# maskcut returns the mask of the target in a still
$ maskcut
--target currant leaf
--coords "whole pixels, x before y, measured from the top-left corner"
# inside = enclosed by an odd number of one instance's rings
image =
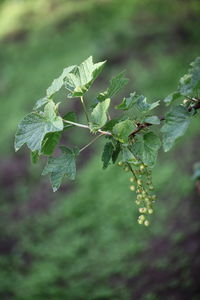
[[[58,157],[55,158],[51,157],[48,160],[47,164],[44,169],[41,175],[45,175],[49,174],[50,176],[51,184],[54,192],[58,190],[61,184],[64,177],[67,176],[68,179],[73,180],[75,179],[76,171],[76,164],[75,160],[77,155],[77,152],[69,148],[63,146],[59,148],[61,148],[62,154]]]
[[[164,102],[167,104],[165,105],[170,105],[171,104],[181,97],[181,94],[180,93],[176,91],[177,92],[174,92],[168,95],[164,100]]]
[[[137,95],[136,93],[132,93],[131,92],[130,97],[126,98],[123,99],[122,103],[117,106],[116,105],[116,109],[124,110],[128,110],[134,107],[135,108],[140,112],[144,113],[148,112],[153,109],[157,107],[159,105],[160,101],[157,101],[153,103],[148,103],[146,97],[142,95]]]
[[[63,122],[61,117],[56,115],[56,106],[52,101],[45,105],[43,113],[32,112],[25,117],[18,126],[18,128],[15,137],[15,151],[17,151],[25,144],[27,144],[28,148],[33,151],[37,150],[41,153],[42,142],[46,134],[52,132],[63,131]]]
[[[52,97],[52,96],[62,88],[64,84],[64,80],[67,75],[74,70],[76,66],[71,66],[66,68],[64,68],[62,73],[58,78],[54,79],[50,86],[48,88],[46,92],[48,98]]]
[[[112,98],[115,95],[122,89],[126,86],[129,80],[128,79],[124,77],[125,72],[121,72],[110,80],[108,89],[105,92],[101,93],[97,96],[97,100],[99,101],[103,101],[108,98]]]
[[[183,136],[189,125],[191,120],[191,113],[184,106],[180,105],[176,106],[172,106],[170,110],[167,113],[165,117],[165,122],[162,128],[161,127],[161,131],[163,134],[163,147],[165,152],[169,151],[172,147],[174,143],[179,137]]]
[[[105,144],[102,156],[103,168],[104,169],[106,169],[109,165],[110,160],[111,160],[114,149],[114,147],[112,143],[110,142],[109,142]]]
[[[94,81],[98,76],[101,72],[106,62],[106,61],[101,62],[93,64],[93,60],[91,55],[90,57],[80,64],[81,65],[76,67],[70,72],[69,73],[64,80],[65,87],[68,91],[68,97],[70,98],[83,96],[88,90]]]
[[[132,151],[134,155],[138,158],[145,164],[151,167],[153,167],[155,164],[157,157],[158,151],[161,145],[161,141],[160,141],[159,137],[152,132],[149,132],[143,135],[139,134],[134,137],[135,141],[132,145]]]
[[[116,139],[120,141],[122,143],[127,143],[129,138],[129,136],[133,131],[136,127],[136,125],[132,122],[134,121],[129,120],[125,120],[123,121],[118,123],[113,127],[112,131]]]
[[[96,105],[91,114],[91,128],[92,130],[96,130],[104,126],[107,120],[107,112],[110,105],[110,100],[109,98],[101,102],[100,102]]]
[[[159,125],[160,123],[160,119],[156,116],[149,116],[145,118],[144,121],[144,122],[154,125]]]
[[[196,90],[200,89],[200,57],[197,57],[191,64],[190,63],[191,67],[188,72],[187,74],[186,74],[180,79],[179,84],[179,91],[182,95],[187,96],[192,95],[195,91]]]

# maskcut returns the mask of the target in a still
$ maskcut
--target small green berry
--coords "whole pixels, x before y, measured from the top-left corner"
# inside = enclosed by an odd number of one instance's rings
[[[139,224],[143,224],[145,220],[145,216],[144,215],[140,215],[138,218],[138,222]]]
[[[133,185],[131,185],[130,188],[131,191],[135,191],[135,186]]]
[[[143,207],[139,209],[139,212],[142,213],[146,213],[147,211],[148,210],[144,207]]]
[[[145,226],[149,226],[149,221],[147,220],[145,220],[144,223]]]
[[[153,209],[149,208],[148,211],[149,214],[153,214]]]
[[[142,163],[142,165],[140,165],[140,169],[142,172],[145,168],[145,167]]]

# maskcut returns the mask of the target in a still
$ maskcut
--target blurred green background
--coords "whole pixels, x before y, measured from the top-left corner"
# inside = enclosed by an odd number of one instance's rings
[[[200,2],[196,0],[143,0],[64,0],[6,0],[0,2],[0,97],[1,101],[0,118],[0,186],[0,224],[1,228],[0,247],[0,299],[33,300],[56,299],[83,300],[130,299],[155,300],[200,299],[200,205],[194,182],[191,180],[193,163],[199,160],[200,135],[198,115],[194,120],[187,133],[169,154],[160,153],[159,160],[154,170],[154,181],[158,198],[151,226],[145,229],[137,224],[137,209],[134,204],[134,196],[129,189],[129,177],[120,168],[112,166],[104,172],[101,165],[102,145],[100,141],[79,157],[77,180],[73,183],[66,182],[58,193],[52,193],[48,179],[40,176],[44,161],[35,166],[31,166],[27,148],[19,153],[14,153],[13,146],[14,133],[21,118],[30,111],[36,100],[42,97],[52,80],[59,75],[64,67],[81,62],[92,54],[95,61],[108,60],[107,66],[87,98],[88,103],[97,92],[104,90],[110,77],[125,68],[130,81],[123,95],[135,90],[146,95],[152,100],[161,100],[176,88],[178,80],[188,69],[188,64],[200,54]],[[88,133],[81,129],[74,129],[66,134],[65,141],[68,145],[85,145],[90,139]],[[82,120],[80,104],[75,100],[66,100],[65,112],[75,110]],[[114,101],[113,105],[119,104],[120,94]]]

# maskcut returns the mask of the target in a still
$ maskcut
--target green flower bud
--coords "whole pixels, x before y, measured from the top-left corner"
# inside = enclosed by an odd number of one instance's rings
[[[135,186],[133,185],[131,185],[130,188],[131,191],[135,191]]]

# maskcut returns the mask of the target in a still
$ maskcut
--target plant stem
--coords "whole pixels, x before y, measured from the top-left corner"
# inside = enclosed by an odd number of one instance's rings
[[[100,137],[104,134],[101,134],[97,136],[86,145],[82,148],[81,148],[79,152],[81,152],[91,145],[92,144]]]
[[[84,111],[87,121],[88,125],[89,123],[89,116],[88,115],[86,106],[82,95],[80,98]]]
[[[134,172],[132,168],[130,163],[127,163],[129,168],[131,171],[137,183],[137,177]]]
[[[90,127],[87,125],[82,124],[66,120],[63,119],[63,122],[69,124],[73,125],[77,127],[88,129],[90,130]],[[112,134],[110,132],[101,130],[102,129],[98,129],[97,132],[101,133],[103,135],[107,135],[112,136]]]

